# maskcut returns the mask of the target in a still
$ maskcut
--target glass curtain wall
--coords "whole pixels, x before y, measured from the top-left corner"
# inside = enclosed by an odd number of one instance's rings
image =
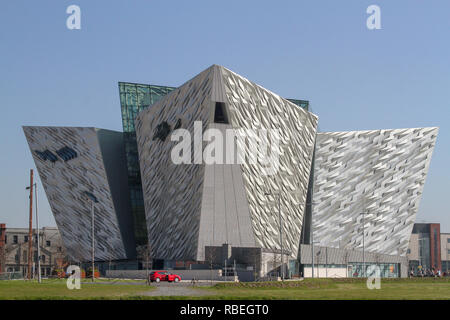
[[[127,161],[128,177],[128,182],[130,194],[134,224],[134,231],[137,246],[147,244],[147,231],[145,215],[141,180],[137,146],[134,120],[139,112],[147,108],[175,89],[175,87],[160,86],[122,82],[119,82],[119,89],[123,128],[124,134],[124,143]]]

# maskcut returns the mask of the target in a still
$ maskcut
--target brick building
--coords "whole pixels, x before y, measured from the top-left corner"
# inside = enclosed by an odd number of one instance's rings
[[[450,271],[450,233],[440,233],[440,223],[416,223],[413,228],[407,253],[407,257],[409,261],[409,268],[416,273],[421,270],[441,270],[442,272],[446,272]]]

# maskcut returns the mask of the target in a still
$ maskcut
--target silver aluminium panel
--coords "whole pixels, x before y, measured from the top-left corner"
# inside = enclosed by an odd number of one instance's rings
[[[283,249],[291,254],[293,258],[297,257],[303,220],[308,184],[318,120],[317,116],[284,99],[278,95],[260,86],[225,68],[221,68],[228,105],[228,109],[232,126],[236,129],[278,129],[280,135],[279,168],[278,173],[267,176],[265,166],[260,162],[253,164],[246,161],[241,166],[253,230],[257,246],[274,250],[281,250],[280,237],[280,222],[278,212],[278,194],[282,194],[280,207],[283,244]],[[272,196],[265,195],[268,191]]]
[[[24,126],[23,129],[55,219],[69,257],[76,261],[91,261],[91,201],[87,200],[85,192],[93,194],[99,200],[95,205],[95,260],[108,260],[127,259],[126,253],[105,169],[98,137],[98,129],[92,128],[68,127],[36,127]]]
[[[220,66],[214,65],[180,87],[161,100],[139,114],[135,121],[140,162],[146,216],[150,242],[155,258],[204,260],[204,246],[219,246],[224,243],[244,247],[262,247],[270,249],[281,249],[276,196],[264,195],[269,191],[275,194],[281,191],[281,210],[283,234],[283,248],[296,258],[300,238],[317,123],[317,117],[273,93]],[[182,127],[193,133],[194,121],[202,121],[203,129],[214,128],[220,131],[243,129],[279,129],[281,133],[279,171],[273,175],[266,175],[266,169],[261,163],[225,164],[172,164],[170,156],[171,150],[175,143],[170,141],[170,135],[164,140],[153,138],[158,126],[166,122],[172,132],[179,119]],[[213,123],[215,102],[224,103],[229,124]]]
[[[312,223],[314,242],[321,246],[363,250],[363,232],[366,252],[405,256],[418,207],[439,128],[423,128],[319,133],[317,137],[315,155]]]

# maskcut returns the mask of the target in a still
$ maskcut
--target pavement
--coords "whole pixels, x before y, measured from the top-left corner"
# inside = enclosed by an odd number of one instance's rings
[[[125,285],[138,285],[143,287],[142,289],[144,290],[148,288],[155,288],[157,289],[144,291],[139,293],[140,295],[147,296],[202,296],[211,295],[214,293],[204,290],[199,289],[195,287],[207,287],[219,282],[215,281],[200,280],[193,287],[191,280],[183,280],[177,283],[173,282],[168,282],[164,281],[159,283],[154,282],[149,286],[143,281],[139,282],[127,281],[128,282],[117,280],[119,281],[101,281],[97,280],[94,284],[97,285],[112,285],[116,284]],[[88,284],[92,284],[92,282],[88,281],[84,281],[81,283]]]

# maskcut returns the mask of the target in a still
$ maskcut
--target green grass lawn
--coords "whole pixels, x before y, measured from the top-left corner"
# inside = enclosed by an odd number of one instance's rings
[[[328,299],[334,300],[345,299],[371,300],[376,299],[396,300],[413,299],[450,299],[450,279],[434,279],[381,279],[381,289],[368,290],[365,279],[306,279],[300,282],[270,283],[259,283],[219,284],[213,287],[204,289],[215,293],[216,297],[210,296],[205,298],[234,299]]]
[[[71,290],[67,289],[65,280],[45,280],[40,284],[34,281],[30,282],[21,280],[9,281],[0,281],[0,299],[245,299],[332,299],[384,299],[388,300],[419,299],[450,299],[450,279],[427,279],[381,279],[381,289],[368,290],[364,279],[306,279],[302,281],[240,283],[228,283],[218,284],[211,287],[198,287],[199,291],[207,292],[211,295],[201,296],[174,297],[170,296],[144,296],[143,292],[156,289],[154,287],[126,284],[130,282],[145,282],[133,280],[97,280],[105,283],[89,283],[88,279],[82,282],[80,290]]]
[[[133,280],[111,280],[103,279],[95,280],[99,283],[89,283],[90,280],[84,279],[81,284],[81,289],[77,290],[76,289],[70,290],[67,288],[65,279],[50,279],[44,280],[40,284],[36,281],[13,280],[9,281],[0,281],[0,300],[11,299],[22,299],[26,300],[33,299],[122,299],[131,296],[137,295],[141,292],[154,289],[143,285],[132,285],[126,283],[128,282],[140,282],[145,283],[145,281]],[[101,282],[107,282],[102,284]]]

